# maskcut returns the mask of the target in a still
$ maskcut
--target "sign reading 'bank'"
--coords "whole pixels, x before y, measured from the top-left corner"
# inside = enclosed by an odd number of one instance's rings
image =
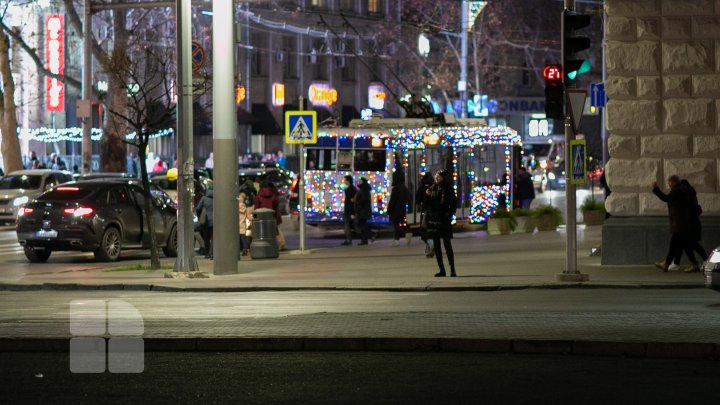
[[[490,114],[501,115],[516,115],[543,114],[545,113],[544,98],[500,98],[490,100],[488,108]]]

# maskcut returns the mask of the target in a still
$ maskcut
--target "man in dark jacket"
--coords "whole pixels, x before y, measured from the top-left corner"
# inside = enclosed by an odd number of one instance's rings
[[[409,192],[405,184],[405,179],[404,172],[398,171],[393,174],[392,186],[389,201],[388,203],[387,212],[395,231],[394,235],[393,246],[399,246],[399,239],[403,236],[406,219],[406,213],[409,196]],[[408,238],[408,245],[410,241]]]
[[[520,167],[517,174],[516,179],[516,194],[515,198],[519,201],[520,208],[526,209],[530,209],[531,202],[535,197],[535,192],[532,178],[530,174],[522,167]]]
[[[344,178],[344,183],[343,187],[345,196],[344,203],[343,220],[344,224],[345,240],[341,245],[352,245],[352,232],[355,213],[354,199],[357,193],[357,189],[353,183],[353,177],[347,174]]]
[[[214,220],[213,217],[213,189],[211,185],[204,196],[200,200],[195,210],[195,213],[199,221],[200,231],[205,248],[205,257],[212,259],[213,257],[213,249],[212,240]]]
[[[697,252],[701,257],[703,261],[707,260],[708,256],[706,252],[699,242],[701,238],[702,231],[701,226],[700,217],[702,209],[698,202],[696,190],[692,186],[685,178],[680,181],[680,186],[686,194],[688,199],[689,218],[688,231],[685,236],[684,250],[691,264],[683,270],[686,272],[695,272],[700,271],[700,267],[698,263],[695,259],[694,252]],[[682,250],[677,250],[673,263],[679,264],[682,254]]]
[[[668,205],[668,210],[671,234],[670,245],[666,259],[655,263],[657,267],[665,271],[678,269],[680,267],[672,261],[686,245],[685,241],[689,232],[690,216],[690,208],[688,195],[685,190],[681,185],[678,175],[672,175],[667,178],[667,184],[671,191],[667,194],[663,193],[658,186],[657,183],[653,183],[653,193]]]
[[[372,204],[370,186],[367,179],[363,177],[361,177],[354,203],[356,215],[361,233],[361,241],[358,245],[367,245],[370,233],[368,222],[372,216]]]

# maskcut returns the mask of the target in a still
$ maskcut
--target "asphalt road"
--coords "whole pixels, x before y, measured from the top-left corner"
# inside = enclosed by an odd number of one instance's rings
[[[720,364],[715,361],[670,360],[571,356],[419,353],[147,353],[145,360],[145,370],[139,374],[70,374],[67,354],[3,354],[0,370],[4,382],[0,385],[0,399],[6,404],[70,403],[77,404],[179,403],[220,404],[261,404],[282,403],[335,404],[612,404],[718,404],[720,399],[717,382],[720,377]]]

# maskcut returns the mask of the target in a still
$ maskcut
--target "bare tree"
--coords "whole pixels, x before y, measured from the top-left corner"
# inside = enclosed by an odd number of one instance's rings
[[[0,152],[3,158],[4,169],[6,174],[23,168],[22,163],[20,147],[17,132],[17,127],[16,106],[14,98],[15,86],[11,70],[9,54],[10,43],[9,38],[4,31],[0,31],[0,76],[2,79],[2,89],[0,89],[0,130],[2,133],[2,147]]]
[[[151,135],[174,125],[175,119],[175,107],[172,97],[172,80],[176,75],[174,43],[170,43],[171,46],[157,46],[151,44],[162,44],[162,39],[152,35],[149,30],[145,34],[142,47],[131,52],[115,53],[113,60],[106,71],[109,80],[122,88],[132,88],[121,108],[116,104],[108,105],[108,112],[113,117],[110,121],[134,131],[134,135],[120,141],[136,148],[140,161],[142,183],[144,195],[144,214],[150,236],[151,248],[151,270],[160,268],[158,242],[155,238],[155,230],[151,215],[153,208],[152,199],[147,167],[144,163],[147,156],[147,150]],[[165,251],[166,255],[173,257],[176,253],[176,230],[172,230]]]

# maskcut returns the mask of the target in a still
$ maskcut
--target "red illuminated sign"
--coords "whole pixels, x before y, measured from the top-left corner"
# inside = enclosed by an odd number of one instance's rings
[[[545,67],[543,71],[543,75],[547,80],[551,81],[562,80],[562,71],[559,65],[549,65]]]
[[[45,41],[47,69],[51,72],[60,75],[64,75],[64,16],[61,14],[50,14],[46,16],[46,43]],[[46,77],[46,107],[47,111],[59,112],[64,110],[64,84],[60,81],[54,78]]]

